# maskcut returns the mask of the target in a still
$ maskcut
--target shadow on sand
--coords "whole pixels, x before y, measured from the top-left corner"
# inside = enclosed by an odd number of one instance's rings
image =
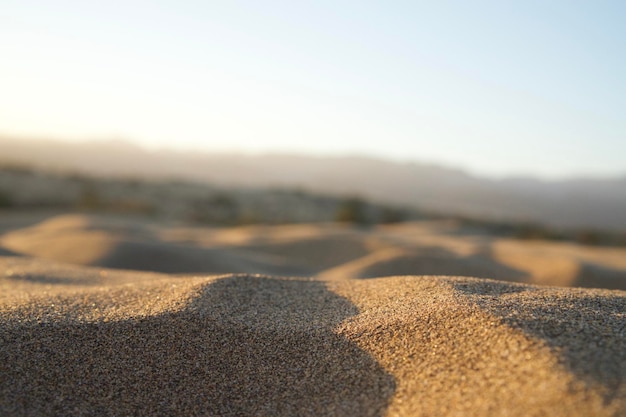
[[[528,281],[528,274],[523,271],[505,265],[493,259],[492,254],[486,250],[476,254],[462,256],[446,249],[438,247],[423,247],[399,256],[377,262],[364,268],[360,271],[359,278],[377,278],[382,276],[399,275],[431,275],[462,276],[495,279],[520,282]]]
[[[328,291],[323,283],[311,281],[237,276],[218,280],[205,288],[202,294],[181,311],[149,317],[110,322],[82,323],[70,318],[61,321],[20,323],[6,320],[0,326],[0,415],[209,415],[232,416],[255,415],[289,416],[298,415],[383,415],[395,390],[395,380],[369,354],[332,330],[343,320],[358,313],[357,308],[345,299]]]
[[[576,377],[591,384],[599,384],[604,387],[605,401],[609,402],[626,394],[626,296],[622,293],[609,294],[605,293],[596,295],[573,289],[566,295],[562,292],[557,295],[542,289],[513,284],[497,282],[458,283],[455,287],[484,310],[501,318],[508,325],[522,331],[531,337],[544,341]],[[506,295],[520,292],[520,299],[511,298]],[[527,297],[521,293],[528,293]]]
[[[582,263],[580,270],[572,285],[577,287],[598,288],[615,289],[626,290],[626,270],[620,270],[606,267],[590,263]]]
[[[23,255],[17,252],[4,248],[1,245],[0,247],[0,256],[5,257],[22,257]]]

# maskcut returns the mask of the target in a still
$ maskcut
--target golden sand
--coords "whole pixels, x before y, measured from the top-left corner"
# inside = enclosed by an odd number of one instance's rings
[[[98,262],[112,257],[105,249],[84,266],[48,260],[44,238],[29,242],[25,235],[54,236],[64,224],[50,223],[7,233],[2,239],[5,251],[0,258],[0,416],[142,415],[279,416],[617,416],[626,415],[626,292],[618,290],[550,287],[511,282],[521,276],[496,260],[512,256],[511,246],[487,252],[486,243],[448,236],[438,240],[419,227],[401,233],[345,230],[326,226],[272,229],[254,228],[212,233],[179,229],[153,230],[149,239],[140,236],[152,229],[129,230],[119,226],[64,219],[65,235],[107,231],[108,238],[138,243],[130,253],[138,256],[150,238],[160,249],[172,245],[181,250],[169,258],[174,264],[186,246],[218,255],[197,260],[224,266],[242,259],[244,267],[313,268],[316,262],[325,262],[317,277],[285,277],[245,274],[209,275],[182,275],[103,268]],[[362,279],[393,264],[426,272],[428,266],[443,268],[447,259],[462,272],[464,258],[477,271],[508,274],[507,281],[452,276],[404,276]],[[618,259],[598,252],[592,255],[551,248],[584,264],[613,258],[612,268],[619,268]],[[304,257],[325,239],[335,244],[324,259]],[[530,256],[528,247],[514,271],[538,269],[538,265],[520,262]],[[83,244],[97,247],[102,243],[96,239]],[[70,237],[58,244],[73,246]],[[24,255],[28,248],[41,257]],[[143,254],[142,266],[152,257]]]

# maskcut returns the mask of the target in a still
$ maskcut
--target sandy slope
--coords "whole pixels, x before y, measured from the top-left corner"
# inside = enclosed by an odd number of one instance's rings
[[[465,236],[449,223],[423,223],[358,230],[332,224],[224,229],[163,226],[135,219],[71,215],[31,222],[22,215],[14,228],[6,217],[0,243],[0,416],[36,415],[187,415],[487,416],[626,416],[626,291],[538,286],[513,282],[626,289],[626,252],[622,249],[590,249],[573,245],[499,240],[484,236]],[[462,275],[502,280],[467,278]]]
[[[224,229],[165,226],[142,221],[99,216],[67,215],[53,217],[40,223],[8,231],[0,236],[0,255],[20,254],[86,266],[170,273],[257,273],[286,276],[314,276],[324,279],[368,278],[397,275],[443,275],[468,276],[546,285],[626,289],[626,248],[587,248],[567,243],[526,242],[463,234],[451,223],[426,222],[360,230],[334,224],[285,226],[255,226]]]
[[[395,277],[360,280],[351,279],[330,281],[246,275],[176,276],[74,266],[23,257],[0,257],[0,415],[218,415],[457,416],[505,415],[510,416],[609,416],[626,414],[626,291],[554,288],[479,279],[447,277]]]

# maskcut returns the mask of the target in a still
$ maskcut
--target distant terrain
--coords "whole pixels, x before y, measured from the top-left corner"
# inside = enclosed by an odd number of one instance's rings
[[[297,189],[269,188],[222,187],[186,180],[147,180],[99,177],[82,174],[53,172],[26,167],[0,164],[0,209],[9,212],[55,211],[60,212],[96,212],[144,217],[154,220],[225,226],[252,224],[316,223],[338,221],[366,225],[414,220],[427,216],[415,209],[374,203],[355,196],[334,196],[307,192]]]
[[[495,180],[473,176],[462,171],[428,164],[412,163],[399,163],[362,157],[314,157],[287,155],[254,155],[189,153],[165,151],[150,152],[123,141],[106,141],[75,144],[37,140],[0,138],[0,162],[14,164],[25,164],[44,169],[108,177],[162,180],[174,178],[222,187],[266,188],[271,187],[298,189],[332,195],[356,195],[381,204],[415,207],[425,210],[497,221],[514,221],[536,222],[558,227],[576,227],[608,229],[615,231],[626,231],[626,176],[610,179],[571,179],[559,181],[546,181],[530,178],[515,178]]]

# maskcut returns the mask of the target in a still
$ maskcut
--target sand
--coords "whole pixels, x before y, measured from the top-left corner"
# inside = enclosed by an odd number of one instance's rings
[[[252,226],[228,228],[188,227],[158,224],[143,220],[108,216],[58,215],[22,228],[8,228],[0,237],[0,255],[22,255],[84,266],[178,274],[211,274],[244,273],[286,276],[315,277],[326,280],[359,279],[403,275],[443,275],[476,277],[552,286],[618,289],[626,290],[626,248],[599,248],[583,247],[573,244],[501,239],[484,235],[467,235],[451,222],[424,222],[360,229],[334,224],[281,226]],[[16,222],[20,224],[27,223],[22,214]]]
[[[1,239],[5,253],[0,254],[0,416],[137,415],[288,416],[299,415],[376,416],[626,416],[626,292],[620,290],[545,286],[511,281],[533,279],[529,272],[540,267],[519,261],[533,255],[531,245],[522,246],[517,268],[497,261],[515,251],[517,242],[473,240],[443,233],[437,224],[407,226],[403,229],[355,230],[330,225],[270,228],[250,227],[233,230],[203,230],[135,224],[79,216],[56,218],[42,224],[7,232]],[[161,248],[194,248],[212,253],[239,256],[268,267],[310,268],[311,276],[280,277],[276,275],[149,272],[97,265],[110,257],[111,246],[101,242],[138,242],[129,253],[139,256],[151,240]],[[402,265],[422,273],[430,266],[442,269],[448,259],[462,273],[464,259],[478,272],[507,275],[500,280],[455,276],[412,275],[371,278],[369,274],[385,272],[385,265]],[[612,271],[620,271],[619,255],[556,245],[538,254],[550,253]],[[75,249],[94,243],[89,256],[75,262],[54,258],[65,252],[50,248],[57,236],[80,236],[98,232],[103,239],[84,239]],[[314,250],[327,240],[335,243],[326,254]],[[58,243],[72,248],[72,237]]]

